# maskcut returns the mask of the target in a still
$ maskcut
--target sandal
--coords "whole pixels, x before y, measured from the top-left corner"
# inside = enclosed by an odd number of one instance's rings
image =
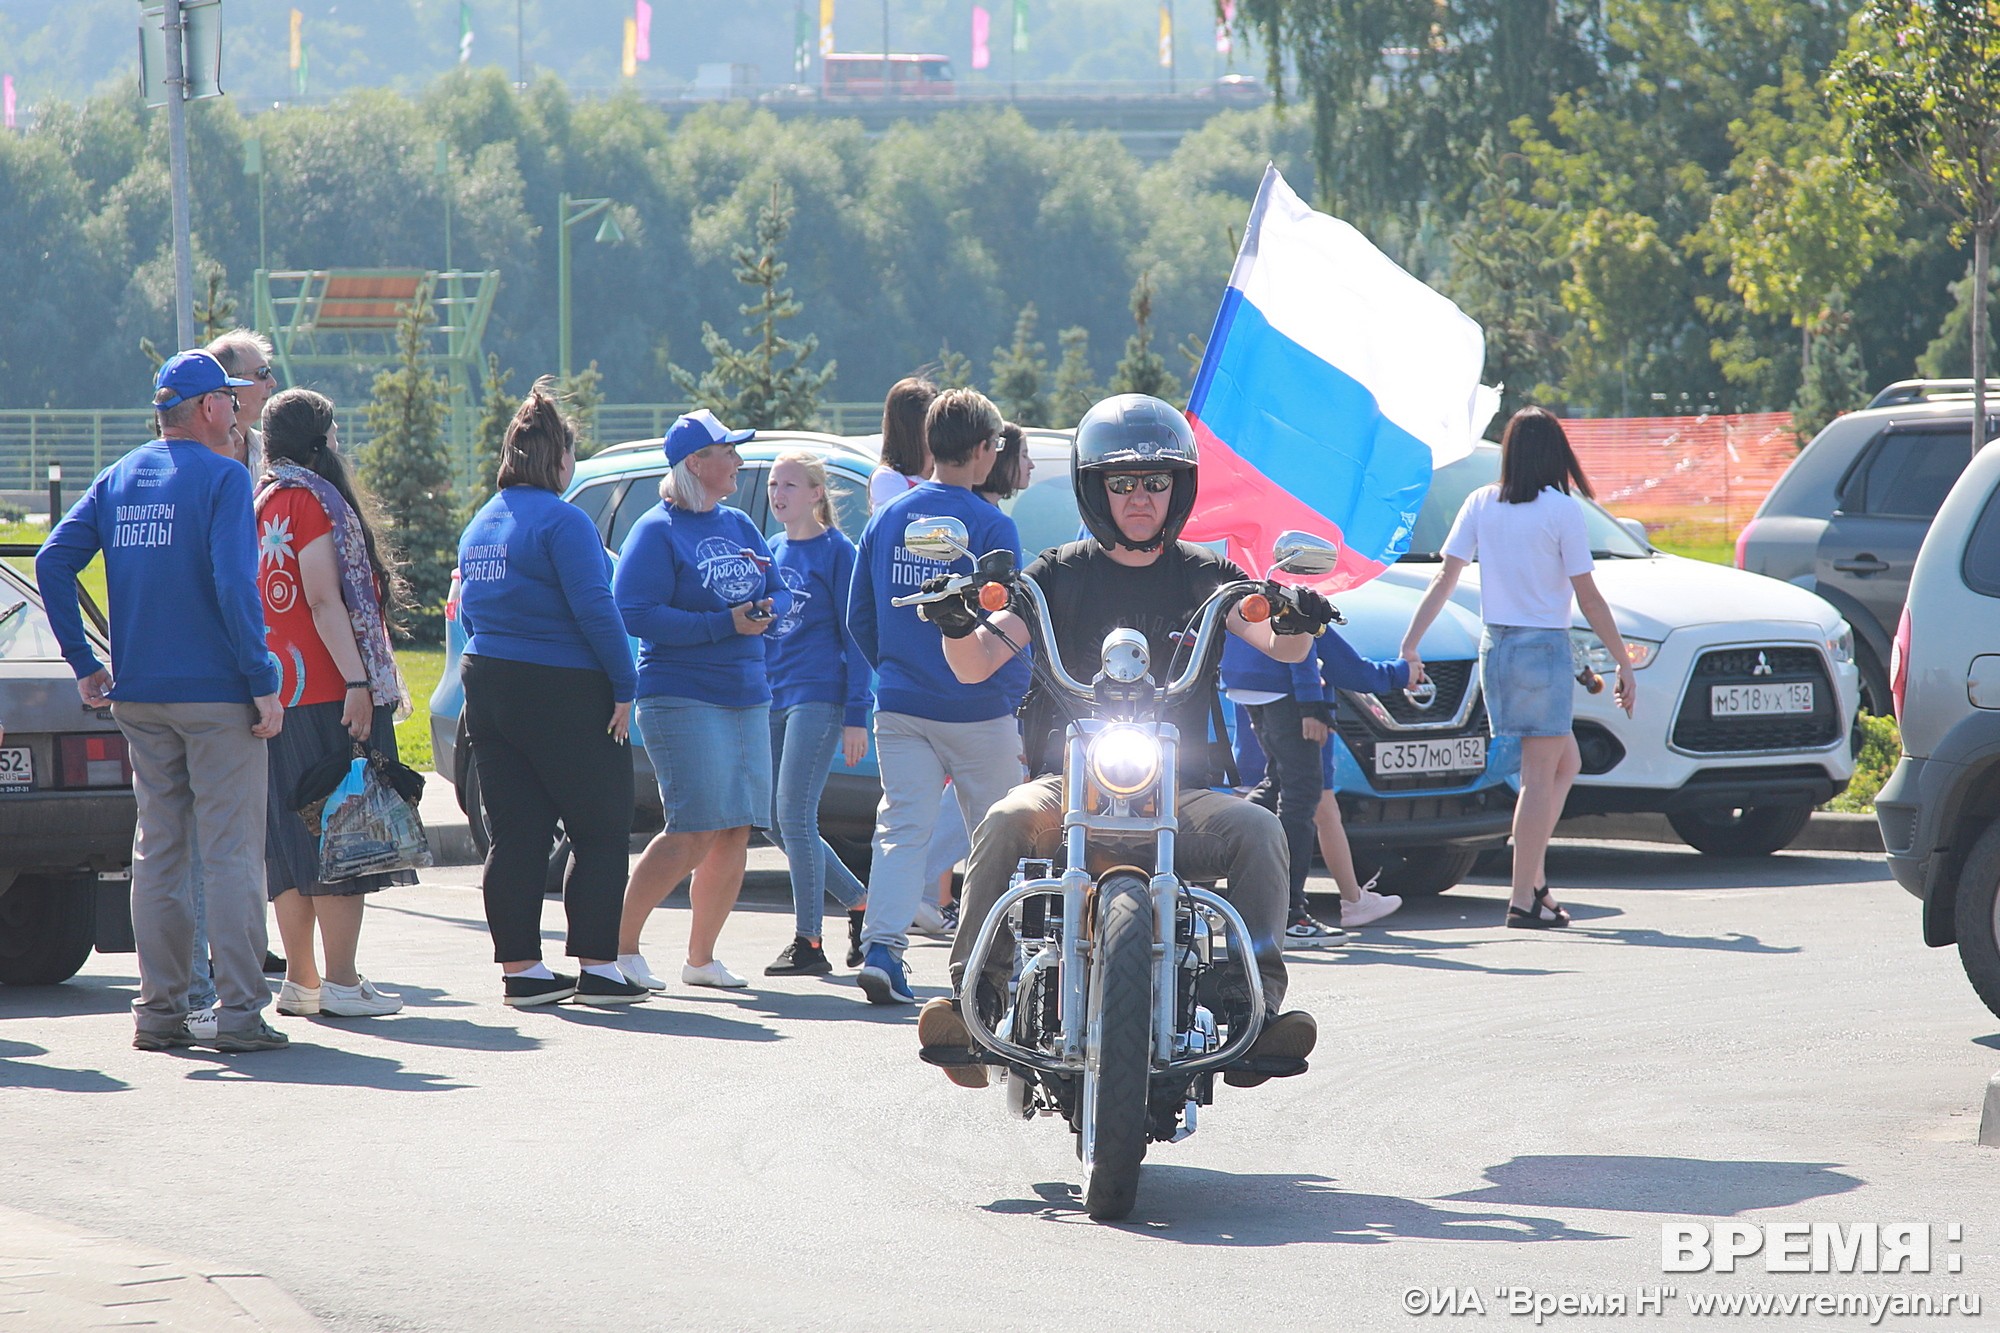
[[[1530,908],[1525,909],[1509,905],[1505,923],[1507,927],[1531,929],[1555,929],[1570,926],[1571,918],[1566,909],[1549,902],[1546,885],[1533,889],[1533,902]]]

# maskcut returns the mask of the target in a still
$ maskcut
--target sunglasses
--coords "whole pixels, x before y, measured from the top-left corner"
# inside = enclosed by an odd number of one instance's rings
[[[1105,477],[1106,491],[1115,495],[1127,495],[1142,485],[1148,494],[1164,494],[1172,489],[1174,478],[1168,471],[1142,474],[1115,474]]]
[[[275,383],[276,377],[273,368],[268,364],[248,373],[252,379]]]

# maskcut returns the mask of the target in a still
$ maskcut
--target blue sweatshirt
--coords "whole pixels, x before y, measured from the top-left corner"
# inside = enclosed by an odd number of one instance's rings
[[[1225,642],[1221,670],[1226,689],[1264,691],[1290,695],[1304,702],[1333,702],[1332,690],[1345,689],[1363,693],[1379,693],[1408,685],[1408,664],[1400,659],[1379,662],[1363,658],[1331,627],[1314,641],[1314,649],[1301,663],[1289,664],[1276,661],[1233,634]]]
[[[975,686],[961,683],[944,660],[941,631],[918,615],[915,606],[891,607],[891,599],[917,592],[923,582],[937,574],[972,571],[970,560],[947,563],[917,559],[902,551],[902,537],[910,524],[923,518],[956,517],[965,524],[974,554],[1005,548],[1021,560],[1018,533],[1013,520],[967,488],[927,481],[886,502],[871,518],[860,544],[849,605],[849,630],[877,673],[876,698],[878,710],[949,722],[981,721],[1011,715],[1019,703],[1018,684],[1006,670]]]
[[[628,633],[642,641],[639,660],[639,696],[675,696],[730,707],[748,707],[771,702],[762,636],[737,634],[730,606],[772,597],[774,618],[789,614],[791,598],[771,565],[770,551],[761,534],[742,511],[724,504],[700,513],[662,502],[636,521],[625,542],[614,581],[614,593]]]
[[[610,590],[611,561],[589,516],[548,489],[522,484],[501,490],[477,513],[462,536],[458,556],[461,585],[460,619],[468,635],[464,653],[549,666],[601,671],[611,679],[616,703],[634,699],[636,676],[631,647]]]
[[[35,563],[47,617],[69,664],[80,679],[102,669],[84,633],[77,597],[76,576],[100,550],[104,553],[115,671],[113,698],[133,702],[244,702],[279,691],[279,672],[265,645],[265,626],[257,580],[257,551],[249,474],[244,466],[192,440],[149,441],[103,471],[50,535]]]
[[[866,727],[872,701],[869,664],[845,628],[856,553],[854,545],[838,528],[830,528],[817,537],[796,542],[780,534],[771,546],[773,566],[791,597],[791,608],[764,633],[767,670],[775,708],[787,708],[807,702],[844,703],[844,726]]]

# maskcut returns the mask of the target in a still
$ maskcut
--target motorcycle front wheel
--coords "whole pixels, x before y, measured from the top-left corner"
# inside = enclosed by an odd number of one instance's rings
[[[1153,905],[1146,881],[1135,874],[1111,875],[1100,885],[1099,929],[1087,1013],[1085,1064],[1079,1110],[1079,1152],[1085,1175],[1084,1204],[1093,1220],[1118,1220],[1127,1216],[1135,1206],[1139,1171],[1148,1143],[1148,1089],[1151,1069]]]

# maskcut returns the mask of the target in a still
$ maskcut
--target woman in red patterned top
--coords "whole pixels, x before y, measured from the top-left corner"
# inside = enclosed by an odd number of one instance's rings
[[[356,741],[389,758],[396,757],[394,722],[409,703],[389,643],[384,601],[394,606],[403,588],[369,521],[373,500],[351,480],[339,450],[333,404],[313,390],[291,389],[272,397],[262,417],[266,464],[255,498],[259,546],[259,579],[270,650],[280,672],[287,727],[271,748],[266,850],[267,886],[287,954],[287,975],[276,1007],[281,1014],[359,1016],[395,1013],[403,1004],[358,973],[355,962],[365,895],[389,885],[416,882],[409,870],[320,882],[318,837],[297,810],[295,792],[304,773],[331,757],[349,755]],[[324,974],[315,968],[313,940],[316,925],[325,956]]]

